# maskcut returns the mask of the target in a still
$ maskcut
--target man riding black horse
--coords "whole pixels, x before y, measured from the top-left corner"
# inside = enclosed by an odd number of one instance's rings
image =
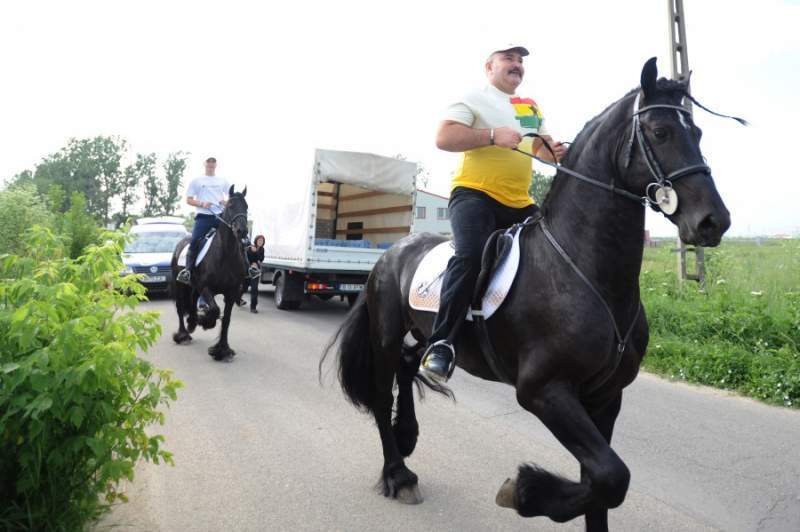
[[[215,157],[208,157],[205,162],[205,174],[192,180],[187,189],[186,203],[196,208],[195,221],[187,254],[185,268],[178,273],[176,280],[187,285],[191,285],[191,279],[197,256],[199,252],[199,243],[208,233],[211,229],[219,227],[219,214],[224,210],[230,185],[226,179],[216,175],[217,161]],[[201,295],[198,300],[198,310],[205,312],[208,308],[208,304]],[[255,275],[251,271],[250,276]]]
[[[437,148],[452,152],[463,152],[463,159],[454,177],[449,208],[456,254],[450,259],[442,284],[440,306],[420,369],[421,373],[434,381],[442,382],[448,379],[455,365],[455,354],[452,341],[466,315],[480,270],[480,263],[484,245],[493,231],[522,221],[539,211],[528,194],[532,176],[531,159],[512,150],[523,145],[525,150],[549,160],[554,158],[548,153],[538,153],[544,142],[537,137],[532,143],[522,135],[536,133],[550,144],[558,161],[566,152],[566,146],[552,140],[545,128],[541,111],[532,99],[518,97],[515,91],[522,81],[524,73],[523,58],[530,53],[523,46],[508,44],[490,52],[485,64],[488,83],[483,89],[471,92],[448,108],[437,134]]]

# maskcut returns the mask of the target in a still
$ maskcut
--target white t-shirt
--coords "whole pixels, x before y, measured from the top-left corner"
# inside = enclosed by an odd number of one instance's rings
[[[515,208],[521,208],[533,203],[528,194],[532,173],[532,162],[530,158],[520,153],[496,146],[485,146],[464,152],[452,183],[452,188],[465,187],[481,191],[505,205]],[[522,135],[529,133],[548,135],[540,109],[534,100],[505,93],[488,83],[483,89],[472,91],[447,108],[443,118],[477,129],[485,129],[506,127],[514,129]],[[526,136],[517,147],[530,154],[532,147],[532,138]]]
[[[223,209],[219,204],[227,199],[230,186],[227,180],[219,176],[201,176],[192,180],[187,189],[186,196],[202,202],[209,202],[212,208],[208,209],[200,207],[196,207],[196,214],[220,214]]]
[[[480,129],[507,127],[517,130],[520,134],[535,133],[542,135],[548,135],[540,109],[532,99],[506,94],[489,83],[481,89],[471,91],[459,101],[448,107],[443,118],[447,120],[455,121],[470,127]]]

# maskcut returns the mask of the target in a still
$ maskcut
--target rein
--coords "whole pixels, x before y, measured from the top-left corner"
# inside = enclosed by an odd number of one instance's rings
[[[218,214],[214,214],[217,220],[229,228],[234,235],[236,234],[232,224],[239,218],[244,218],[246,223],[247,216],[243,213],[239,213],[234,215],[230,222],[227,221]]]

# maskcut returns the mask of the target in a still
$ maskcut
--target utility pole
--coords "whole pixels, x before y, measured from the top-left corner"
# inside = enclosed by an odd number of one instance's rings
[[[688,61],[688,54],[686,40],[685,19],[683,7],[683,0],[667,0],[669,9],[669,28],[671,72],[673,79],[688,82],[690,73]],[[678,236],[677,241],[677,265],[679,281],[694,280],[699,283],[700,291],[705,289],[704,249],[700,246],[686,246]],[[695,259],[695,273],[687,272],[687,255],[693,252]],[[691,113],[691,104],[687,102],[688,109]]]

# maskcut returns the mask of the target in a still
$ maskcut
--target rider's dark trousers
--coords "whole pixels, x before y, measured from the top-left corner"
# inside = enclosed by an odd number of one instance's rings
[[[218,227],[219,223],[218,219],[213,215],[200,213],[195,216],[195,220],[192,232],[190,246],[187,258],[187,268],[193,268],[198,251],[198,243],[206,234],[210,229]]]
[[[480,271],[482,255],[485,243],[494,231],[524,221],[527,217],[536,215],[539,209],[534,205],[516,209],[506,206],[480,191],[458,186],[452,193],[449,203],[449,210],[455,248],[455,254],[450,260],[443,280],[440,301],[440,308],[434,322],[432,335],[429,342],[455,338],[470,306],[475,285]]]

